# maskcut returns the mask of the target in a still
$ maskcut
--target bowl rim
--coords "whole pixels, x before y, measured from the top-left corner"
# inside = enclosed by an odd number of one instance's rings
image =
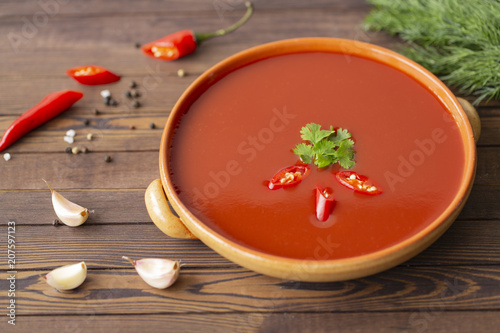
[[[244,50],[221,61],[204,72],[183,92],[170,113],[161,138],[159,162],[162,185],[169,201],[188,229],[207,245],[230,260],[258,272],[277,277],[305,281],[338,281],[370,275],[395,266],[414,256],[426,248],[444,233],[457,217],[463,207],[472,187],[476,165],[476,148],[470,123],[462,107],[452,92],[434,75],[417,63],[391,50],[376,45],[354,40],[335,38],[312,37],[281,40],[260,45]],[[175,191],[168,169],[170,154],[169,146],[174,134],[174,129],[189,100],[201,93],[216,80],[244,65],[270,57],[302,52],[330,52],[367,58],[392,67],[406,74],[418,82],[437,98],[440,102],[453,116],[461,134],[465,157],[463,174],[460,186],[452,201],[436,219],[417,233],[395,244],[383,249],[358,256],[336,259],[318,260],[289,258],[270,254],[246,247],[227,238],[213,230],[196,217],[182,202]]]

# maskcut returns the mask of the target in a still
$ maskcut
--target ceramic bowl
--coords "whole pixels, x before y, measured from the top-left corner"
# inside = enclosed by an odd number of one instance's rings
[[[162,136],[159,157],[161,180],[153,181],[146,192],[146,204],[151,218],[160,229],[168,235],[180,238],[198,238],[212,249],[233,262],[260,273],[279,278],[302,281],[320,282],[345,280],[367,276],[393,267],[411,258],[429,246],[447,230],[461,211],[471,190],[475,174],[476,160],[475,140],[479,137],[480,128],[479,119],[473,107],[464,100],[459,101],[443,83],[427,70],[403,56],[390,50],[374,45],[352,40],[324,38],[303,38],[279,41],[254,47],[227,58],[209,69],[195,80],[181,96],[171,112]],[[189,211],[179,198],[173,186],[169,171],[169,147],[182,114],[192,102],[198,98],[215,81],[222,76],[245,65],[264,58],[291,53],[316,51],[331,52],[368,58],[397,69],[418,81],[440,100],[451,112],[457,121],[462,138],[465,155],[464,174],[459,189],[450,205],[433,222],[416,234],[394,245],[379,251],[356,257],[332,260],[303,260],[280,257],[253,250],[229,240],[211,229]],[[168,203],[174,208],[176,215],[171,212]]]

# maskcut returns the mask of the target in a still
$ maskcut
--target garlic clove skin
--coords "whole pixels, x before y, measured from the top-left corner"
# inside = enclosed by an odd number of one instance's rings
[[[68,200],[56,191],[44,180],[47,185],[51,191],[52,195],[52,202],[55,212],[58,217],[60,221],[67,225],[72,227],[76,227],[84,223],[87,219],[89,215],[89,210]]]
[[[136,260],[132,260],[126,256],[122,257],[133,264],[138,274],[146,283],[155,288],[164,289],[172,285],[177,279],[180,273],[180,265],[178,261],[163,259],[152,258]]]
[[[58,290],[63,291],[71,290],[77,288],[83,283],[86,278],[87,272],[87,267],[84,261],[76,264],[67,265],[57,268],[48,273],[45,277],[47,283],[51,286]]]

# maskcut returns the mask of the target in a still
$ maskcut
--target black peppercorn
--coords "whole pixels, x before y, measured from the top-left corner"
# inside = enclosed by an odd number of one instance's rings
[[[108,106],[111,105],[112,98],[110,97],[112,96],[106,96],[104,99],[104,104]]]

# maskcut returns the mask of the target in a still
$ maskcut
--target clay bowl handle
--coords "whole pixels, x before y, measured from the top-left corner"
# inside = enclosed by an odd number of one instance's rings
[[[145,201],[147,210],[150,217],[154,223],[162,232],[171,237],[185,239],[197,239],[197,237],[188,230],[180,218],[173,214],[170,208],[160,179],[156,179],[150,183],[145,193]]]
[[[465,112],[468,118],[472,128],[473,132],[474,140],[476,144],[479,139],[481,132],[481,123],[480,118],[477,112],[477,111],[471,103],[466,100],[462,98],[458,97],[458,100]]]

